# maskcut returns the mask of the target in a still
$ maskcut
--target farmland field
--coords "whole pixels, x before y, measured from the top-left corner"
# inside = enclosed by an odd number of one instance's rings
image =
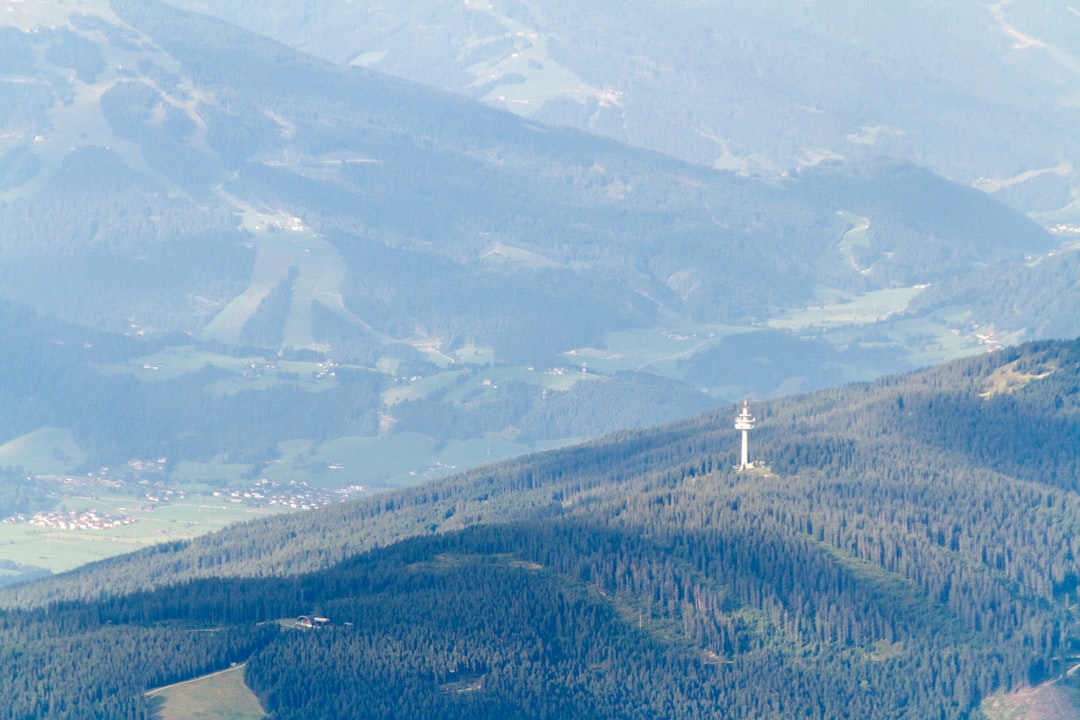
[[[583,364],[599,372],[608,373],[626,370],[645,370],[675,377],[680,376],[677,367],[678,362],[706,349],[732,334],[752,331],[752,328],[710,324],[701,324],[675,328],[662,327],[629,329],[608,333],[601,348],[579,348],[562,355],[579,367]]]
[[[883,320],[896,313],[902,312],[908,305],[924,288],[922,285],[913,287],[893,288],[854,295],[831,293],[824,293],[821,304],[792,311],[770,321],[769,326],[777,328],[790,329],[872,323]]]
[[[0,565],[45,568],[54,572],[61,572],[91,562],[160,542],[189,538],[219,529],[235,522],[271,513],[282,512],[282,508],[259,508],[232,502],[230,498],[207,495],[192,495],[167,503],[155,504],[133,494],[96,491],[90,495],[67,494],[51,512],[57,514],[92,512],[102,516],[129,517],[135,521],[117,527],[73,529],[35,525],[28,520],[0,523]],[[9,569],[7,575],[17,574]]]

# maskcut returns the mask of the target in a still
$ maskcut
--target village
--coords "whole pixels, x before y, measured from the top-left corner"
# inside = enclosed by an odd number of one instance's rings
[[[329,489],[314,487],[303,481],[292,481],[284,485],[262,478],[246,489],[229,489],[213,492],[214,497],[227,498],[232,504],[242,504],[253,507],[273,507],[301,510],[313,509],[345,500],[366,490],[364,486],[352,485],[339,489]]]
[[[55,499],[77,495],[90,499],[106,495],[111,496],[133,497],[134,502],[127,507],[120,507],[118,512],[107,513],[98,509],[70,510],[43,510],[13,514],[0,521],[6,524],[28,523],[37,527],[60,530],[101,530],[129,525],[137,521],[136,517],[127,513],[150,513],[174,503],[183,502],[199,504],[211,499],[253,509],[300,510],[314,509],[342,501],[366,491],[365,486],[351,485],[338,489],[327,489],[312,486],[301,480],[280,484],[263,477],[242,488],[228,487],[203,493],[167,486],[163,480],[137,479],[121,479],[111,475],[106,467],[97,472],[79,476],[40,475],[34,479],[55,489],[48,494]],[[160,461],[148,467],[139,462],[139,470],[153,469]]]
[[[28,517],[21,513],[4,519],[4,523],[16,523],[28,521],[32,525],[44,528],[68,530],[100,530],[128,525],[137,522],[135,518],[129,515],[113,515],[101,513],[94,510],[86,511],[57,511],[37,512]]]

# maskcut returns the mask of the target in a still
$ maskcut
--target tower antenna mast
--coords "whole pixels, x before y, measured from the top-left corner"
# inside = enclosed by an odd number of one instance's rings
[[[738,470],[747,470],[750,466],[748,448],[748,431],[753,429],[756,421],[755,417],[751,415],[748,407],[748,403],[745,399],[743,406],[736,418],[734,426],[736,430],[741,431],[741,458],[740,463],[737,467]]]

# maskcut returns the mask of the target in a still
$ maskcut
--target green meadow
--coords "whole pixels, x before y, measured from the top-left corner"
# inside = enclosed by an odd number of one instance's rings
[[[15,523],[7,522],[0,524],[0,564],[46,568],[54,572],[61,572],[98,560],[164,541],[189,538],[219,529],[235,522],[282,511],[268,508],[253,508],[208,495],[194,495],[164,503],[155,503],[130,494],[96,492],[91,495],[74,494],[62,498],[53,511],[61,512],[94,510],[100,514],[134,517],[135,523],[104,529],[65,529],[35,526],[26,521]]]
[[[184,682],[152,690],[147,693],[154,720],[258,720],[266,716],[257,698],[244,683],[244,665],[240,665]]]

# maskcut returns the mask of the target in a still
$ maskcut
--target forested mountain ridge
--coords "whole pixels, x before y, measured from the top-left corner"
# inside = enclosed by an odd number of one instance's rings
[[[184,489],[229,505],[272,484],[315,478],[331,486],[407,482],[493,457],[680,415],[749,394],[759,419],[750,447],[765,466],[737,474],[733,407],[317,511],[262,519],[5,590],[0,623],[0,717],[149,717],[148,688],[246,661],[246,682],[274,717],[810,717],[966,718],[993,692],[1063,675],[1078,655],[1080,342],[1038,342],[907,375],[767,402],[759,398],[861,378],[1002,344],[1002,334],[1062,334],[1076,322],[1075,248],[989,197],[892,158],[812,163],[768,179],[743,177],[512,115],[364,69],[328,64],[231,26],[148,0],[12,3],[0,21],[0,273],[3,331],[0,501],[27,511],[62,502],[94,502],[120,482],[147,522]],[[40,475],[55,472],[56,482],[78,481],[78,498],[48,495]],[[302,614],[331,620],[311,633],[275,622]],[[1037,176],[1059,199],[1069,165]]]
[[[769,397],[902,371],[1037,333],[1064,336],[1074,332],[1073,286],[1059,281],[1051,302],[1033,302],[1038,282],[1016,289],[1014,308],[996,309],[995,279],[1038,275],[1076,254],[1029,219],[980,193],[889,157],[823,164],[767,179],[744,177],[518,116],[360,67],[335,66],[222,22],[155,2],[15,3],[0,21],[0,226],[0,291],[29,346],[5,348],[0,464],[34,475],[83,475],[109,468],[108,482],[200,485],[199,492],[251,490],[251,483],[304,481],[327,488],[395,486],[497,458],[686,416],[743,396]],[[99,360],[92,348],[66,353],[86,327],[104,333],[96,342],[126,351]],[[164,457],[152,477],[127,468]]]
[[[324,510],[239,525],[214,535],[99,563],[77,572],[3,592],[5,611],[6,660],[17,678],[24,662],[52,670],[69,643],[98,643],[109,662],[124,662],[128,633],[157,637],[200,626],[230,631],[199,639],[205,669],[249,658],[245,679],[274,717],[330,717],[363,706],[376,716],[523,716],[644,717],[673,713],[687,717],[979,717],[978,704],[992,693],[1063,674],[1080,648],[1075,602],[1080,576],[1076,527],[1080,526],[1080,341],[1027,344],[907,375],[755,405],[750,455],[766,465],[742,473],[732,469],[739,447],[731,410],[522,459]],[[122,709],[139,717],[138,689],[194,670],[177,670],[176,654],[166,650],[129,684],[134,699]],[[250,624],[303,613],[329,617],[332,625],[319,630],[273,632]],[[46,696],[23,688],[14,707],[40,707]],[[87,669],[79,693],[92,693],[104,680]],[[51,703],[73,696],[58,682]]]

